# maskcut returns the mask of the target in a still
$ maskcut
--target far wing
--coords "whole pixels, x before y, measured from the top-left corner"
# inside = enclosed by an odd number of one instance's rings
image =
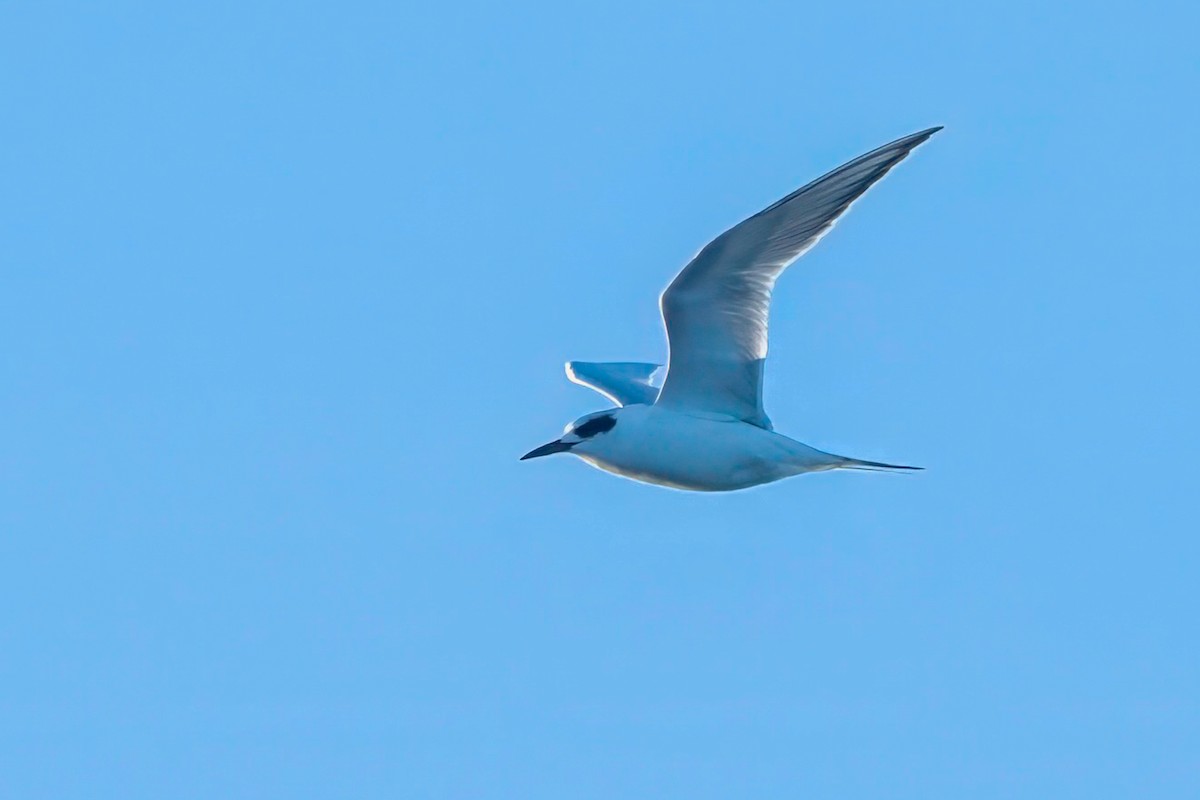
[[[621,406],[637,404],[652,404],[659,392],[655,373],[662,369],[662,365],[648,363],[626,362],[609,362],[605,363],[572,361],[566,364],[566,374],[571,381],[595,390]]]
[[[728,415],[767,428],[771,427],[762,405],[762,370],[768,343],[768,312],[774,284],[783,270],[816,243],[853,202],[913,150],[939,130],[939,126],[905,137],[845,164],[731,228],[704,247],[663,292],[660,303],[670,347],[668,372],[657,402],[666,406]]]

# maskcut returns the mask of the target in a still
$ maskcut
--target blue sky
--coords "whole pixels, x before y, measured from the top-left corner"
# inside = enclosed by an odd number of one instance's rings
[[[138,3],[6,4],[0,26],[0,342],[0,793],[7,797],[260,798],[1186,797],[1200,790],[1196,383],[1198,110],[1197,11],[1181,3],[632,4]],[[658,360],[665,354],[655,297],[689,256],[715,234],[819,174],[883,142],[937,123],[947,127],[875,189],[778,285],[766,403],[779,431],[835,452],[929,467],[922,475],[816,474],[729,496],[688,495],[618,480],[565,457],[519,464],[517,457],[604,401],[561,375],[565,359]]]

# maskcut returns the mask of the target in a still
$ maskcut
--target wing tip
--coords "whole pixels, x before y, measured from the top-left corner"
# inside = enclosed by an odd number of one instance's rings
[[[885,148],[899,145],[904,147],[906,152],[911,151],[922,144],[934,135],[944,129],[945,125],[938,125],[914,133],[907,136],[903,137],[890,145],[884,145]]]

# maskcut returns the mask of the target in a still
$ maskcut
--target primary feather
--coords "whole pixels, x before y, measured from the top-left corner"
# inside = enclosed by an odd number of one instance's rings
[[[851,204],[919,145],[939,130],[940,126],[904,137],[851,161],[794,192],[723,233],[703,248],[662,293],[660,304],[669,342],[668,370],[656,403],[664,407],[720,414],[770,429],[762,398],[763,363],[767,353],[769,307],[774,284],[784,269],[817,243]]]

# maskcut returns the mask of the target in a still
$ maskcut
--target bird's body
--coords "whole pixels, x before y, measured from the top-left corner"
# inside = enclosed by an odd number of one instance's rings
[[[839,468],[897,470],[918,469],[828,454],[774,432],[762,403],[762,383],[767,347],[767,322],[772,290],[779,275],[823,236],[858,197],[940,128],[934,128],[897,140],[848,163],[791,194],[722,234],[703,248],[664,291],[660,303],[671,349],[665,377],[660,386],[661,365],[631,362],[601,363],[569,362],[566,369],[571,380],[599,391],[620,407],[587,415],[568,426],[563,436],[526,454],[522,460],[570,451],[595,467],[635,480],[679,489],[729,492],[803,473]]]
[[[726,491],[747,488],[805,472],[835,468],[843,460],[771,431],[728,417],[682,413],[652,405],[632,405],[610,411],[617,422],[609,432],[581,442],[571,451],[593,466],[624,477],[673,488],[700,491]]]

